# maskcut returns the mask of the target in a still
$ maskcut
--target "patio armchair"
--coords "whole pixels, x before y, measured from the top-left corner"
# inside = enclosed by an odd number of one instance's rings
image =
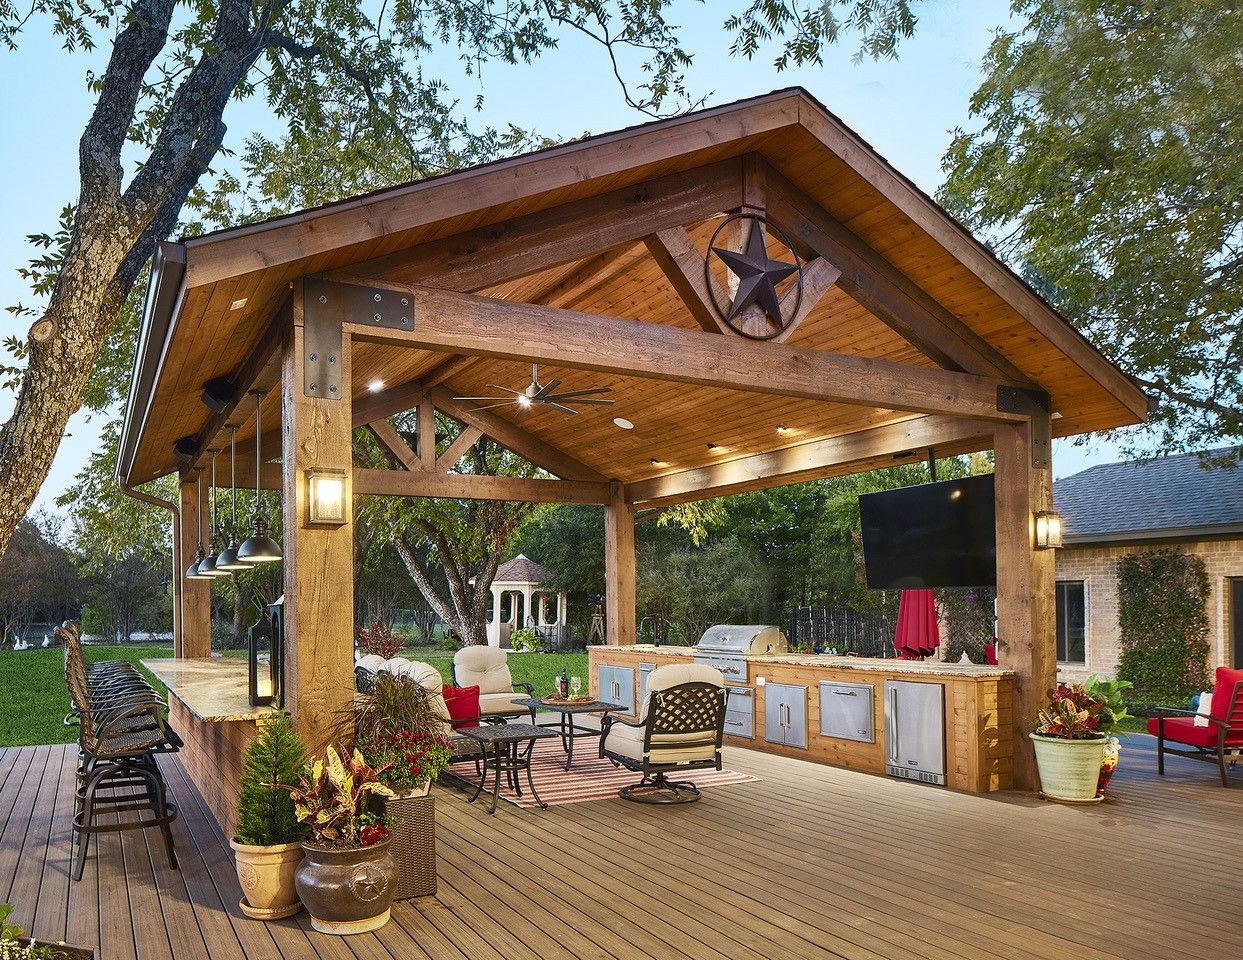
[[[430,704],[440,723],[442,732],[450,743],[451,763],[463,761],[479,761],[482,757],[482,749],[479,743],[458,733],[452,720],[443,693],[443,679],[436,668],[426,663],[402,659],[400,663],[376,657],[378,663],[368,679],[362,680],[362,674],[372,665],[363,665],[363,657],[356,666],[357,685],[360,692],[369,694],[374,690],[377,675],[382,673],[389,675],[398,680],[417,684],[426,691]],[[477,722],[480,718],[471,718]]]
[[[725,716],[726,693],[719,670],[700,664],[669,664],[652,671],[648,681],[648,695],[636,722],[613,715],[603,717],[599,755],[620,766],[642,774],[640,782],[621,788],[619,797],[636,802],[660,804],[690,802],[700,799],[700,791],[692,782],[669,779],[669,775],[699,769],[721,769],[721,753]]]
[[[1165,753],[1218,764],[1222,786],[1229,787],[1228,766],[1233,767],[1243,752],[1243,670],[1218,666],[1208,715],[1200,714],[1194,711],[1162,707],[1157,709],[1157,715],[1147,721],[1148,732],[1158,738],[1158,774],[1165,775]]]
[[[478,686],[480,693],[480,713],[484,720],[496,720],[528,714],[534,723],[535,710],[516,701],[535,696],[532,683],[514,683],[507,661],[508,655],[505,650],[495,647],[477,645],[464,647],[455,653],[453,670],[456,684],[460,687]]]

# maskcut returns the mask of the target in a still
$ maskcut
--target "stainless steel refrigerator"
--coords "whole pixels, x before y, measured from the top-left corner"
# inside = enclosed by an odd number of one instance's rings
[[[910,681],[885,681],[884,730],[886,769],[888,775],[942,785],[946,783],[945,772],[944,688],[942,684]]]

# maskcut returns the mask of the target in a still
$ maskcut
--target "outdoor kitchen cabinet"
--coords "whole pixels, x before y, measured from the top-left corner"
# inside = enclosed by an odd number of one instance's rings
[[[873,701],[875,690],[871,683],[823,681],[818,682],[819,694],[819,732],[821,736],[872,744],[875,740]]]
[[[765,721],[765,739],[769,742],[790,747],[807,749],[807,687],[768,682],[764,687]]]
[[[625,715],[635,715],[635,669],[631,667],[623,667],[607,665],[600,665],[597,669],[598,696],[600,700],[623,705]]]

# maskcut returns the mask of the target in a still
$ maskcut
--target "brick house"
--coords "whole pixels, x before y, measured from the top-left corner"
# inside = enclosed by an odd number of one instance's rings
[[[1196,453],[1146,461],[1099,465],[1055,482],[1053,500],[1064,521],[1064,544],[1056,559],[1059,679],[1080,680],[1091,674],[1114,675],[1120,652],[1117,563],[1123,555],[1159,548],[1173,548],[1203,557],[1212,588],[1208,604],[1212,665],[1243,666],[1243,469],[1203,469]],[[1210,454],[1229,454],[1229,447]]]

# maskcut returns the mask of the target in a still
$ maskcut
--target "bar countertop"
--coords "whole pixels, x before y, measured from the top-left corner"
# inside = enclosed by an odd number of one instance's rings
[[[1014,671],[999,666],[952,663],[940,661],[912,661],[893,658],[874,658],[792,652],[783,654],[748,655],[747,659],[758,665],[765,663],[818,667],[827,669],[945,677],[961,679],[988,679],[1014,676]],[[643,654],[692,658],[696,651],[689,646],[671,645],[634,644],[621,646],[595,645],[601,652]]]
[[[273,709],[269,706],[252,706],[249,701],[247,660],[243,658],[226,657],[145,659],[141,661],[195,717],[206,723],[250,720],[269,715]]]

